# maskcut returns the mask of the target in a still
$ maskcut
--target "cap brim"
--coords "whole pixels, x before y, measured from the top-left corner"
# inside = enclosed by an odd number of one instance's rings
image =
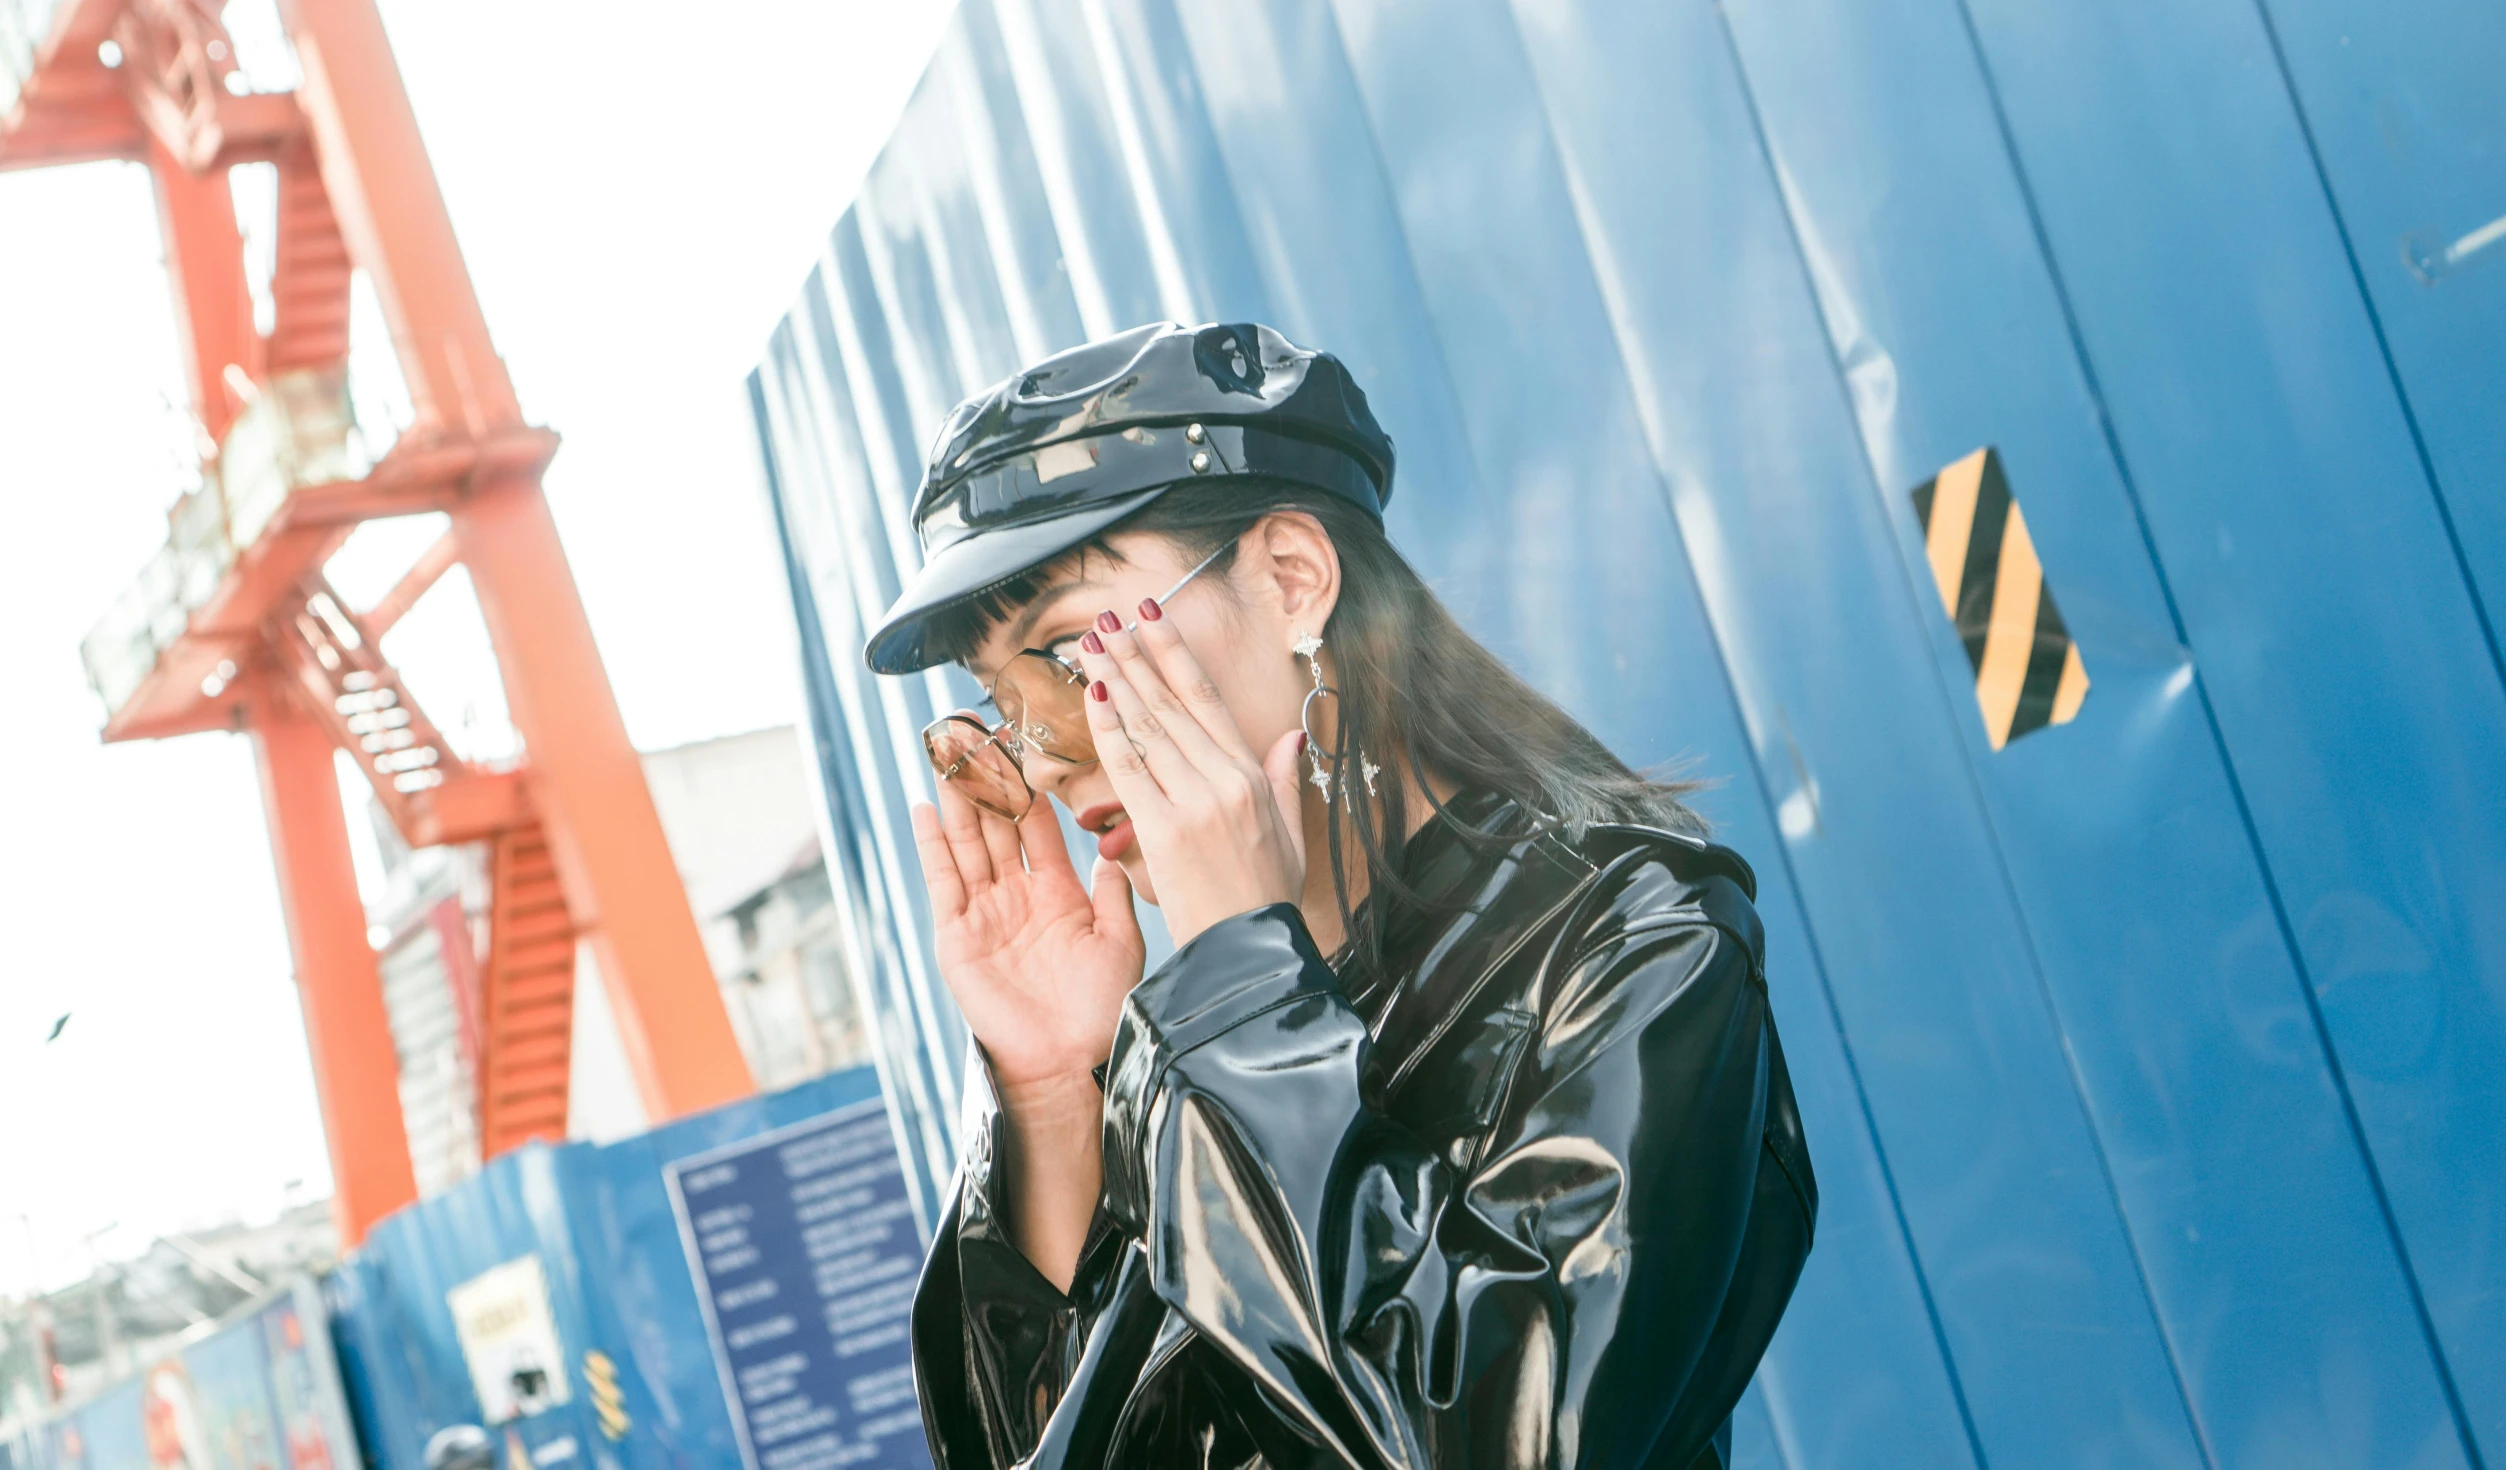
[[[910,580],[866,643],[863,658],[872,672],[893,675],[917,672],[945,661],[928,650],[924,634],[929,619],[990,587],[1065,552],[1156,498],[1171,486],[1160,485],[1127,496],[1088,505],[1061,516],[974,532],[932,556]]]

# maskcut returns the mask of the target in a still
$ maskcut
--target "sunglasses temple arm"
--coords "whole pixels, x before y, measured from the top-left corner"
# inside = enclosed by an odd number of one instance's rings
[[[1186,573],[1164,594],[1156,600],[1162,606],[1234,546],[1231,540],[1214,551],[1200,563]]]

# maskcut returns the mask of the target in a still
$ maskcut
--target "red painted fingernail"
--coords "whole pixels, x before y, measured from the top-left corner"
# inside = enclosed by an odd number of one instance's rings
[[[1139,616],[1143,622],[1156,621],[1162,618],[1162,610],[1156,600],[1152,598],[1143,600],[1139,606]]]
[[[1091,654],[1103,654],[1105,650],[1101,640],[1096,632],[1090,631],[1084,635],[1080,642],[1080,646],[1087,652]]]
[[[1092,682],[1088,693],[1093,701],[1104,702],[1109,699],[1110,695],[1106,684],[1101,680]]]
[[[1102,611],[1095,623],[1099,630],[1109,633],[1120,631],[1122,625],[1118,617],[1110,610]]]

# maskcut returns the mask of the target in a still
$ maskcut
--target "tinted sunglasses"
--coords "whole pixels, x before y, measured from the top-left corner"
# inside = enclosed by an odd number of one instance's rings
[[[1007,662],[987,692],[1002,720],[990,727],[972,715],[957,713],[935,720],[921,734],[934,774],[980,808],[1016,822],[1034,807],[1035,793],[1026,776],[1029,760],[1043,759],[1078,768],[1097,763],[1098,753],[1086,715],[1087,677],[1074,662],[1051,650],[1028,648]],[[1197,564],[1156,600],[1161,608],[1234,546],[1231,541]]]

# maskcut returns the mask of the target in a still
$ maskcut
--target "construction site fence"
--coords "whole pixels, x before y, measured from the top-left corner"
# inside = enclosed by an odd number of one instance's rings
[[[703,1242],[674,1201],[672,1178],[723,1156],[756,1156],[749,1200],[815,1199],[792,1215],[834,1235],[816,1257],[843,1263],[850,1221],[870,1217],[842,1192],[903,1198],[874,1070],[862,1067],[709,1111],[614,1143],[530,1144],[494,1159],[476,1176],[392,1215],[320,1282],[303,1281],[12,1440],[0,1440],[0,1470],[422,1470],[429,1440],[452,1426],[482,1426],[501,1470],[759,1470],[761,1453],[890,1470],[927,1470],[929,1463],[903,1364],[902,1318],[925,1237],[913,1223],[862,1255],[880,1264],[878,1291],[846,1291],[792,1239],[769,1241],[743,1202],[718,1212],[733,1230],[756,1228],[761,1251],[720,1232]],[[788,1410],[836,1364],[793,1365],[814,1335],[855,1346],[808,1318],[870,1317],[878,1345],[851,1367],[889,1381],[879,1405],[820,1404],[803,1424]],[[723,1305],[779,1289],[789,1312],[761,1373]],[[803,1177],[784,1139],[832,1137],[848,1128],[850,1168]],[[823,1302],[804,1303],[815,1270]]]
[[[198,1470],[344,1470],[357,1464],[357,1451],[319,1286],[301,1279],[233,1312],[217,1327],[196,1332],[140,1369],[0,1442],[0,1470],[155,1470],[172,1465]]]
[[[1466,626],[1635,765],[1705,780],[1694,802],[1759,874],[1767,973],[1822,1190],[1816,1251],[1735,1428],[1742,1466],[2311,1467],[2506,1465],[2506,512],[2506,9],[2489,0],[1309,0],[967,0],[748,385],[799,625],[835,885],[883,1069],[931,1209],[947,1185],[964,1033],[937,978],[907,809],[931,789],[918,729],[980,694],[961,673],[874,678],[861,645],[919,560],[908,511],[927,449],[955,403],[1054,351],[1148,321],[1264,323],[1346,360],[1399,448],[1391,536]]]

